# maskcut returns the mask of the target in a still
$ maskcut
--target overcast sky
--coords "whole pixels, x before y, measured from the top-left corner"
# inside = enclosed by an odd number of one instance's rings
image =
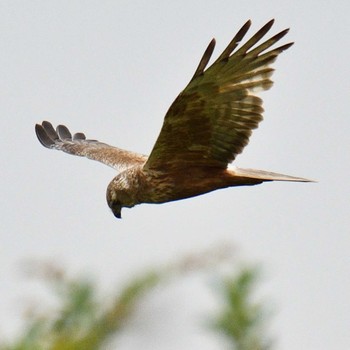
[[[0,1],[0,83],[1,167],[0,336],[8,335],[18,329],[27,298],[40,298],[41,291],[36,284],[23,278],[19,266],[27,258],[46,259],[59,263],[72,274],[90,274],[100,283],[101,290],[110,291],[147,266],[154,266],[176,259],[189,252],[197,252],[225,241],[235,246],[241,259],[265,267],[264,292],[275,307],[272,329],[281,350],[323,350],[348,349],[350,345],[350,267],[349,112],[350,1],[155,1],[23,1]],[[319,180],[318,184],[270,183],[250,188],[233,188],[215,192],[189,200],[162,205],[143,205],[123,211],[123,220],[115,220],[105,201],[106,187],[115,174],[114,170],[95,162],[44,149],[35,138],[34,124],[43,120],[65,124],[74,132],[81,131],[91,138],[145,154],[149,153],[158,134],[167,108],[191,78],[203,52],[212,37],[217,39],[215,59],[247,19],[253,20],[249,36],[272,18],[276,19],[271,35],[287,27],[292,29],[283,42],[295,41],[295,45],[281,55],[276,63],[273,89],[260,95],[264,98],[265,120],[253,134],[249,145],[236,161],[236,165],[274,171]],[[217,350],[222,348],[222,343],[203,329],[203,319],[213,308],[213,294],[207,286],[209,280],[188,278],[180,287],[170,286],[145,306],[135,327],[119,341],[119,349],[169,350],[188,349]]]

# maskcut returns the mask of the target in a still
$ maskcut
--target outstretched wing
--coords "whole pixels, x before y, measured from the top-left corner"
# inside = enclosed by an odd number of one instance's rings
[[[44,120],[41,125],[36,123],[35,129],[37,137],[43,146],[52,149],[61,150],[72,155],[83,156],[103,163],[119,171],[120,172],[138,164],[143,165],[147,159],[147,157],[139,154],[123,150],[95,140],[88,140],[83,133],[76,133],[73,137],[67,127],[63,125],[58,125],[55,131],[52,124]]]
[[[215,40],[213,39],[206,50],[192,79],[188,85],[175,100],[166,114],[160,134],[144,167],[150,169],[173,168],[185,168],[189,166],[197,166],[226,168],[244,148],[247,144],[253,129],[257,128],[259,123],[262,119],[262,100],[253,93],[257,90],[268,90],[272,85],[271,77],[273,70],[270,66],[281,52],[290,47],[293,43],[286,44],[268,51],[270,47],[280,40],[288,32],[288,28],[253,48],[273,26],[273,19],[264,26],[249,40],[237,50],[235,50],[251,25],[250,20],[242,27],[216,61],[206,71],[205,69],[214,50]]]

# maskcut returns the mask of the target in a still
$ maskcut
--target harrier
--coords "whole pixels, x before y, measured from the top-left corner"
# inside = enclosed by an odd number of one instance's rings
[[[107,203],[116,217],[121,219],[121,209],[143,203],[163,203],[188,198],[219,189],[235,186],[255,185],[268,181],[285,181],[310,182],[307,179],[252,169],[228,168],[228,164],[232,162],[247,144],[253,129],[257,128],[263,113],[262,100],[255,95],[256,91],[269,89],[272,85],[270,78],[273,72],[271,65],[281,52],[289,48],[294,43],[288,43],[276,48],[270,48],[288,33],[288,28],[260,43],[272,26],[275,20],[271,20],[247,41],[239,47],[240,42],[248,31],[252,21],[247,21],[218,58],[210,67],[206,68],[214,49],[215,39],[209,43],[190,82],[175,100],[166,113],[161,131],[149,156],[139,154],[120,149],[98,141],[86,139],[84,133],[77,133],[72,136],[66,126],[60,124],[55,130],[50,122],[45,121],[35,127],[37,137],[43,146],[99,161],[116,169],[119,173],[110,183],[107,189]]]

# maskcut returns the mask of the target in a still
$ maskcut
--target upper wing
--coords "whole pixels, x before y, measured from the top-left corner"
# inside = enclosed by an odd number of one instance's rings
[[[253,94],[257,89],[264,90],[269,89],[272,85],[271,77],[273,70],[270,66],[281,52],[289,47],[294,43],[289,43],[274,49],[266,51],[287,33],[288,29],[281,32],[257,46],[253,48],[270,29],[274,21],[272,20],[264,26],[249,40],[236,51],[237,46],[247,32],[251,24],[250,20],[242,27],[219,57],[208,69],[204,71],[213,52],[215,44],[214,38],[206,50],[191,81],[175,100],[166,114],[160,134],[145,165],[146,168],[157,169],[165,167],[182,168],[189,166],[206,166],[226,168],[228,163],[234,160],[247,144],[253,129],[257,128],[259,123],[262,119],[262,100]]]
[[[48,148],[61,150],[67,153],[79,156],[84,156],[90,159],[99,161],[120,171],[126,170],[126,169],[136,165],[145,163],[147,157],[139,154],[123,150],[95,140],[87,140],[83,133],[76,133],[73,137],[67,127],[63,125],[57,126],[56,131],[53,127],[52,124],[44,120],[41,125],[36,123],[35,129],[37,137],[43,146]]]

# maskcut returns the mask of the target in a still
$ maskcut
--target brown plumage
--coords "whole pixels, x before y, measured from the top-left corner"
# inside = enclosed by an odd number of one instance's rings
[[[94,140],[87,140],[82,132],[73,136],[65,126],[59,125],[55,130],[49,122],[45,121],[35,127],[37,137],[43,146],[96,160],[115,168],[119,173],[111,182],[107,189],[107,202],[116,217],[121,219],[121,209],[143,203],[162,203],[200,195],[214,190],[233,186],[254,185],[267,181],[288,181],[307,182],[311,180],[252,169],[229,169],[228,165],[246,146],[253,129],[257,128],[262,118],[262,100],[254,94],[258,90],[268,90],[272,85],[271,76],[273,72],[271,65],[280,53],[290,47],[294,43],[288,43],[273,49],[269,48],[287,34],[288,28],[256,46],[274,24],[272,19],[236,51],[236,49],[251,25],[250,21],[246,22],[219,57],[210,67],[206,68],[215,46],[214,38],[206,50],[191,81],[175,100],[166,114],[161,131],[149,157],[120,149]]]

